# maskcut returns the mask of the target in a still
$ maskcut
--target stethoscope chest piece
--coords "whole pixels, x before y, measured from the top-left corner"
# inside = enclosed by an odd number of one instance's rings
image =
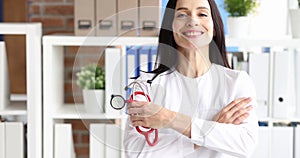
[[[117,110],[122,110],[120,109],[124,108],[125,104],[126,104],[126,100],[120,95],[111,95],[111,98],[110,103],[111,107]]]

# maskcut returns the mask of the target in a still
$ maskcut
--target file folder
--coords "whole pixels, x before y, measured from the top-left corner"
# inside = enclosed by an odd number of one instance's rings
[[[273,112],[275,118],[290,118],[295,116],[296,104],[296,98],[295,92],[296,94],[295,81],[295,66],[294,68],[295,61],[295,57],[293,52],[285,51],[281,51],[279,52],[275,52],[274,57],[275,55],[274,66],[274,96],[273,101],[274,105]]]
[[[270,157],[273,158],[293,158],[293,127],[273,127],[272,130],[271,150],[271,154]]]
[[[0,121],[0,158],[5,158],[5,123],[1,123]]]
[[[74,147],[73,139],[72,128],[71,124],[55,124],[55,129],[54,137],[55,135],[54,142],[54,158],[74,158],[76,157]]]
[[[4,110],[7,105],[9,104],[10,92],[10,87],[8,70],[7,57],[6,53],[5,42],[0,42],[0,110]]]
[[[135,46],[131,46],[127,48],[126,53],[126,68],[127,66],[126,71],[127,71],[126,74],[127,81],[126,84],[129,84],[128,79],[132,78],[130,77],[135,77],[139,76],[140,73],[139,70],[140,61],[139,56],[139,48],[141,47]]]
[[[121,129],[118,125],[114,124],[107,124],[105,130],[106,136],[105,157],[108,158],[120,158],[121,154]]]
[[[150,52],[151,56],[150,54],[150,59],[148,60],[152,62],[149,62],[149,66],[149,67],[151,70],[150,71],[154,70],[155,68],[155,64],[157,56],[158,47],[156,46],[152,46]]]
[[[130,79],[136,77],[139,75],[139,58],[138,51],[139,47],[135,46],[130,46],[126,48],[126,85],[127,85],[133,81],[134,81],[134,79]],[[131,92],[131,88],[129,88],[126,93],[126,98],[129,98],[129,96]]]
[[[295,127],[295,158],[300,158],[300,126],[299,125]]]
[[[116,36],[117,34],[117,1],[115,0],[96,0],[96,24],[97,22],[96,31],[96,35],[99,36]]]
[[[296,59],[295,68],[295,72],[296,78],[295,76],[296,84],[296,117],[299,118],[300,118],[300,50],[296,50],[298,51],[295,51],[296,56],[295,60]]]
[[[23,158],[24,156],[24,134],[23,123],[19,122],[8,122],[10,123],[5,123],[5,138],[6,136],[5,147],[6,149],[5,154],[6,158]]]
[[[123,90],[121,86],[122,82],[122,71],[121,73],[122,68],[121,67],[122,63],[121,54],[121,49],[117,48],[107,48],[105,51],[105,77],[105,88],[106,86],[105,95],[105,115],[110,116],[116,116],[120,115],[120,111],[118,110],[113,109],[110,104],[111,95],[114,94],[123,94]]]
[[[139,67],[140,71],[142,71],[147,72],[151,70],[151,67],[149,67],[149,63],[151,62],[150,57],[151,59],[151,47],[149,46],[143,46],[139,49],[138,54],[139,52],[139,62],[140,60]]]
[[[249,54],[249,74],[254,84],[256,90],[257,102],[258,103],[257,108],[257,113],[258,117],[264,118],[268,117],[268,107],[269,81],[269,54],[265,53],[253,53]]]
[[[90,158],[101,158],[105,156],[105,145],[106,147],[105,140],[105,124],[90,124]]]
[[[95,28],[95,0],[75,0],[74,3],[74,19],[75,35],[80,36],[95,36],[96,29]]]
[[[117,3],[118,9],[118,36],[137,36],[138,24],[138,0],[118,0],[118,5]]]
[[[160,24],[161,8],[160,9],[161,4],[161,0],[140,0],[140,5],[139,9],[140,17],[139,23],[140,22],[139,26],[140,30],[140,36],[158,36],[159,28],[160,28]],[[150,15],[152,16],[149,16]]]
[[[251,154],[251,158],[269,158],[269,152],[270,144],[269,146],[270,139],[269,135],[270,129],[269,127],[259,127],[258,132],[258,141],[255,149],[252,155]]]

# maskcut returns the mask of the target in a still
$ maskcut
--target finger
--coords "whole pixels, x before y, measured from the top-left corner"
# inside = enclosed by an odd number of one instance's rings
[[[144,126],[144,122],[140,120],[132,122],[132,125],[135,126]]]
[[[135,101],[130,103],[127,105],[128,110],[130,108],[134,108],[141,107],[148,104],[150,102],[139,101]]]
[[[239,98],[234,100],[229,104],[226,106],[225,107],[224,109],[223,107],[223,111],[226,112],[228,111],[234,106],[241,101],[248,98],[244,97],[243,98]]]
[[[251,98],[247,98],[247,99],[242,100],[239,102],[229,110],[231,113],[234,113],[242,108],[244,108],[244,106],[251,102]]]
[[[233,121],[233,124],[238,125],[242,123],[243,121],[249,117],[249,113],[246,113],[242,115]]]
[[[232,117],[232,120],[234,120],[238,118],[244,114],[246,113],[250,113],[248,112],[253,109],[253,106],[251,105],[249,106],[248,106],[245,108],[243,108],[235,112]]]
[[[254,108],[252,107],[254,106],[250,105],[244,108],[243,107],[234,113],[233,116],[234,117],[236,118],[243,114],[248,112]]]
[[[130,120],[131,122],[140,121],[144,121],[144,118],[138,115],[132,115],[134,116],[130,116]]]
[[[140,108],[129,108],[127,111],[127,112],[129,115],[136,114],[142,114],[143,110]]]

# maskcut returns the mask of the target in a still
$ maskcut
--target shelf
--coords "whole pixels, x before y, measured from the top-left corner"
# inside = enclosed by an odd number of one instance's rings
[[[136,45],[148,45],[158,44],[158,37],[120,37],[108,36],[102,37],[98,36],[88,36],[90,37],[82,36],[60,35],[47,35],[43,37],[43,42],[46,43],[57,46],[72,46],[76,45],[85,46],[99,46],[99,44],[105,46],[114,46],[119,45],[123,46]],[[245,38],[241,39],[235,38],[226,38],[226,46],[251,47],[290,47],[294,48],[299,46],[300,42],[300,37],[299,39],[293,38],[287,36],[282,38],[274,39],[267,39]]]
[[[10,104],[5,108],[6,109],[0,110],[0,115],[27,115],[27,110],[26,101],[11,101]]]
[[[300,38],[296,39],[297,38],[285,37],[284,38],[274,39],[266,39],[248,38],[241,39],[233,38],[226,38],[226,46],[232,46],[245,47],[249,48],[250,47],[280,47],[297,48],[300,44]]]
[[[104,114],[106,113],[100,114],[91,114],[86,112],[83,105],[81,104],[68,104],[61,106],[53,115],[53,119],[119,119],[126,118],[126,115],[111,116]]]
[[[105,37],[89,36],[90,37],[82,36],[74,36],[60,35],[56,36],[50,35],[45,35],[47,36],[43,36],[43,40],[44,46],[46,42],[48,45],[63,46],[74,46],[78,45],[83,46],[100,46],[98,45],[107,46],[115,46],[119,45],[123,46],[136,45],[150,45],[157,44],[158,42],[158,38],[156,37],[108,37],[110,36]],[[135,42],[133,44],[132,40],[133,41]]]
[[[272,122],[275,123],[279,123],[288,122],[286,123],[291,122],[300,122],[300,118],[283,118],[285,119],[281,118],[283,119],[279,118],[272,118]]]

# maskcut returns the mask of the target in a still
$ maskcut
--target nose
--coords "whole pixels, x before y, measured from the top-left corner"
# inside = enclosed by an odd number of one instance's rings
[[[189,17],[187,22],[187,26],[192,27],[197,26],[201,25],[200,24],[199,20],[193,17]]]

